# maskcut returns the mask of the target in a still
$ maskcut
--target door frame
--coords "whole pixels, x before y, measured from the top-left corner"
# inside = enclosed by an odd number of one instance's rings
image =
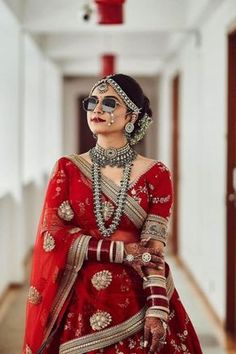
[[[176,73],[172,80],[172,172],[173,182],[174,198],[174,202],[172,218],[172,251],[175,256],[178,256],[178,239],[179,241],[178,232],[178,228],[179,210],[178,206],[179,194],[179,109],[180,103],[179,105],[180,97],[180,73]]]
[[[235,99],[236,87],[236,28],[232,32],[228,33],[228,104],[227,125],[228,123],[227,132],[227,174],[226,197],[226,272],[226,321],[225,326],[227,331],[236,339],[236,256],[235,252],[236,248],[236,223],[235,216],[236,210],[235,201],[230,200],[230,196],[235,195],[235,192],[233,188],[233,169],[236,165],[236,154],[235,150],[236,146],[235,139],[236,141],[236,103]]]

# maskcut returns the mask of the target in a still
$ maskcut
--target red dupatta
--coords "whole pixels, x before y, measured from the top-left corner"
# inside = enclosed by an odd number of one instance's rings
[[[39,348],[48,338],[58,319],[61,318],[63,311],[69,298],[70,291],[76,279],[79,270],[83,263],[84,254],[80,252],[82,247],[86,248],[86,242],[88,242],[88,238],[84,236],[83,231],[78,225],[73,225],[73,211],[68,208],[63,215],[63,208],[59,217],[59,208],[63,202],[68,199],[69,181],[66,169],[67,158],[61,158],[56,164],[50,178],[42,211],[39,223],[33,255],[33,261],[28,298],[26,316],[26,324],[23,353],[28,354],[35,353]]]

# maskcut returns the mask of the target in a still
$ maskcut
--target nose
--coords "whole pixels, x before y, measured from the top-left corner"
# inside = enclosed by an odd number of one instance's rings
[[[103,113],[102,106],[102,101],[100,100],[99,99],[95,107],[93,112],[96,113]]]

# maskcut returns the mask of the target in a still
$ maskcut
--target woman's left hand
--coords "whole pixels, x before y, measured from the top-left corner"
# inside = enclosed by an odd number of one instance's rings
[[[159,318],[152,317],[148,317],[145,319],[144,332],[144,347],[146,347],[150,346],[150,348],[148,354],[153,354],[160,351],[163,347],[165,344],[166,333],[166,329],[163,323]]]

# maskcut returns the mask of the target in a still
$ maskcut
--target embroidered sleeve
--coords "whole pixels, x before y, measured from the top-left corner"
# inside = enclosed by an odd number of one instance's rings
[[[169,217],[171,212],[172,200],[172,185],[170,173],[168,169],[164,165],[159,163],[158,165],[159,171],[153,174],[150,179],[148,186],[149,186],[149,209],[148,214],[143,227],[141,234],[141,238],[150,238],[158,240],[162,242],[166,245],[167,235],[167,230]]]

